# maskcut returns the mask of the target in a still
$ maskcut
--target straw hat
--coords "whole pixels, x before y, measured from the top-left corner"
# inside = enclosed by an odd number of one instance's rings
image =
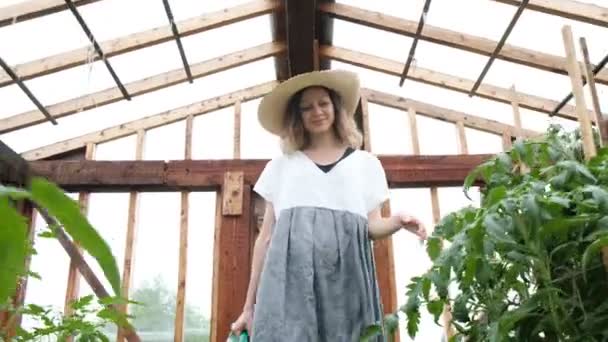
[[[342,98],[344,108],[348,115],[353,115],[357,107],[360,96],[360,83],[357,74],[352,72],[340,70],[324,70],[322,71],[315,71],[297,75],[281,83],[263,98],[258,108],[258,118],[261,124],[265,129],[274,134],[280,135],[283,129],[284,118],[287,113],[287,108],[289,101],[294,94],[303,89],[312,86],[322,86],[336,91]]]

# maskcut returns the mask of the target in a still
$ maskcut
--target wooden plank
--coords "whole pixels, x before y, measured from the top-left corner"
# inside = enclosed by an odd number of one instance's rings
[[[45,161],[36,161],[30,162],[34,174],[48,178],[68,192],[84,190],[93,192],[100,191],[177,191],[181,189],[198,190],[207,190],[218,189],[224,182],[224,172],[242,171],[245,184],[251,185],[255,183],[264,166],[269,161],[264,159],[241,160],[220,160],[162,161]],[[388,182],[392,188],[427,186],[431,184],[438,186],[443,185],[448,186],[461,185],[464,179],[473,168],[492,157],[492,153],[478,155],[442,155],[420,156],[382,155],[379,158],[387,174]]]
[[[30,174],[29,166],[26,160],[6,144],[0,140],[0,183],[8,185],[22,186],[26,184]]]
[[[267,43],[258,46],[236,52],[192,65],[191,70],[193,78],[198,78],[250,63],[285,52],[285,45],[281,43]],[[93,108],[96,108],[122,100],[123,96],[118,87],[108,89],[70,99],[47,107],[48,111],[53,118],[60,118]],[[174,70],[125,84],[126,88],[130,95],[134,97],[188,81],[182,67]],[[0,133],[6,133],[21,128],[43,122],[47,120],[39,110],[33,110],[0,120]]]
[[[300,1],[302,0],[285,0],[286,29],[287,47],[287,54],[289,69],[289,77],[315,70],[314,69],[314,51],[315,29],[316,7],[316,0]]]
[[[444,108],[430,104],[381,92],[380,91],[363,88],[362,92],[367,95],[368,101],[385,106],[406,111],[411,107],[415,108],[417,114],[448,122],[455,123],[461,121],[465,126],[477,129],[483,131],[495,134],[501,134],[506,130],[513,131],[513,126],[497,121],[483,118],[483,117]],[[527,137],[540,136],[540,132],[525,129],[522,133]],[[416,71],[413,69],[410,75]]]
[[[562,34],[567,58],[568,62],[567,66],[569,71],[573,92],[576,104],[576,110],[581,128],[585,158],[589,160],[597,154],[596,148],[593,137],[591,121],[587,108],[582,82],[582,77],[579,63],[577,59],[572,32],[570,26],[566,25],[562,29]]]
[[[214,29],[270,13],[279,7],[279,2],[272,0],[257,0],[237,6],[187,19],[176,23],[177,28],[181,37],[185,37]],[[80,48],[20,64],[13,67],[14,71],[22,80],[26,80],[56,72],[98,60],[99,56],[90,54],[89,45]],[[98,43],[108,58],[147,47],[157,45],[173,39],[172,32],[165,25]],[[14,83],[7,74],[0,70],[0,87]],[[2,22],[3,13],[0,9],[0,27]],[[56,1],[66,5],[63,0]],[[87,0],[91,2],[100,0]]]
[[[393,241],[391,236],[383,239],[373,241],[373,247],[374,257],[376,264],[376,269],[377,277],[384,313],[387,314],[395,312],[398,308],[397,303],[397,296],[395,276],[394,256],[393,251]],[[390,217],[391,213],[390,200],[383,203],[381,211],[382,217]]]
[[[241,215],[243,211],[243,198],[244,176],[242,170],[237,172],[226,172],[224,175],[224,182],[222,188],[222,199],[223,201],[222,214],[226,216]]]
[[[588,50],[586,40],[583,36],[579,39],[581,51],[583,56],[583,66],[584,72],[587,82],[589,86],[589,91],[591,96],[595,121],[600,127],[600,123],[604,120],[604,116],[601,114],[601,110],[598,93],[595,82],[595,77],[593,74],[593,68],[591,64]],[[608,135],[603,134],[602,130],[599,130],[600,136],[600,148],[608,144]]]
[[[181,198],[180,227],[178,277],[176,303],[176,310],[174,334],[174,341],[179,342],[184,341],[185,306],[188,257],[188,242],[189,220],[189,191],[181,191]],[[186,120],[184,160],[192,160],[192,147],[193,117],[191,114]]]
[[[287,42],[286,17],[286,7],[284,1],[278,1],[280,5],[271,15],[271,30],[272,40],[275,42]],[[276,76],[276,81],[283,81],[289,78],[289,73],[288,60],[286,54],[274,56],[274,60]]]
[[[511,98],[511,104],[513,112],[515,131],[515,136],[518,138],[522,138],[522,134],[521,131],[522,129],[521,118],[519,107],[519,99],[518,94],[514,85],[510,88],[511,94],[510,92]]]
[[[251,196],[252,190],[250,185],[245,185],[243,189],[243,210],[241,215],[229,216],[222,215],[220,206],[216,218],[215,265],[213,273],[213,301],[211,327],[211,341],[226,341],[228,336],[230,324],[240,315],[246,296],[251,267],[250,250],[250,244],[252,231],[251,226]],[[219,198],[218,203],[223,203],[223,199]]]
[[[129,194],[129,202],[127,224],[125,239],[125,248],[122,279],[121,290],[122,295],[126,298],[129,298],[130,292],[130,288],[133,271],[135,242],[137,234],[137,223],[139,203],[139,194],[132,190]],[[143,130],[139,130],[136,137],[135,160],[142,160],[144,153],[146,132]],[[117,342],[123,342],[125,337],[125,332],[123,329],[119,329],[117,333]],[[119,305],[119,310],[123,313],[127,313],[127,305]]]
[[[319,10],[331,17],[385,31],[410,37],[414,37],[418,22],[379,12],[371,11],[341,3],[333,4],[319,4]],[[499,41],[433,26],[426,23],[420,38],[426,41],[490,57]],[[497,58],[507,61],[563,75],[568,75],[565,67],[566,59],[563,57],[512,45],[505,44],[497,56]],[[608,71],[603,71],[596,77],[599,84],[608,84]]]
[[[32,1],[27,1],[0,8],[0,27],[1,27],[17,23],[55,13],[63,11],[69,8],[64,0],[34,0]],[[76,6],[81,6],[99,1],[101,0],[72,0],[72,3]]]
[[[154,128],[182,120],[186,118],[190,115],[196,116],[200,115],[231,106],[237,99],[241,99],[245,101],[258,98],[268,93],[276,84],[276,80],[263,84],[231,93],[181,107],[154,115],[146,117],[101,130],[25,152],[21,155],[28,160],[34,160],[41,159],[83,147],[87,142],[102,143],[130,135],[135,134],[138,130]]]
[[[371,151],[371,136],[369,120],[369,112],[368,105],[367,96],[363,94],[360,99],[361,111],[362,118],[363,134],[363,148],[367,151]]]
[[[503,150],[506,151],[510,150],[512,147],[512,136],[510,132],[504,132],[502,136],[502,138]]]
[[[333,46],[320,46],[320,52],[321,56],[368,69],[395,76],[401,76],[401,63],[396,61],[364,53]],[[469,90],[473,87],[474,81],[450,75],[419,67],[417,67],[408,74],[408,78],[423,83],[468,94]],[[558,102],[537,96],[522,93],[518,93],[521,102],[520,105],[525,108],[549,114],[558,104]],[[491,85],[486,83],[477,89],[477,96],[503,103],[510,104],[509,89]],[[575,110],[573,106],[564,106],[557,116],[572,119],[576,118]]]
[[[468,154],[468,145],[466,137],[466,133],[464,124],[461,120],[456,123],[457,143],[458,153],[464,155]]]
[[[67,284],[64,306],[64,314],[69,317],[73,312],[71,305],[71,303],[79,297],[80,289],[80,277],[75,260],[71,260],[68,273]],[[80,210],[85,217],[88,215],[90,192],[79,192],[78,204],[79,203]],[[96,145],[92,143],[88,143],[86,146],[85,155],[85,160],[94,160]],[[75,244],[77,248],[81,251],[80,245]],[[71,336],[67,341],[72,341]]]
[[[413,105],[408,107],[408,111],[409,131],[411,140],[412,148],[412,153],[415,155],[420,155],[420,146],[418,134],[418,129],[416,117],[416,110]]]
[[[234,106],[234,127],[233,150],[233,159],[240,159],[241,157],[241,101],[237,100]]]
[[[528,9],[575,20],[599,26],[608,27],[608,8],[594,4],[581,2],[572,0],[531,0],[527,7]],[[521,4],[522,0],[492,0],[494,1],[510,5],[517,6]]]

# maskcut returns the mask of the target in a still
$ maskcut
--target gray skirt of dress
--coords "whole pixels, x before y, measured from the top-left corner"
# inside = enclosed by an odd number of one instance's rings
[[[353,213],[321,208],[299,207],[282,211],[273,229],[273,235],[268,249],[257,292],[252,335],[252,342],[349,342],[358,341],[362,331],[369,325],[381,322],[383,314],[376,276],[375,264],[368,234],[368,224],[366,219]],[[384,341],[384,337],[378,337],[377,341]]]

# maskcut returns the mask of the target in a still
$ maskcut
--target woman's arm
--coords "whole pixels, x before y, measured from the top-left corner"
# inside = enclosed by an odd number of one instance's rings
[[[426,230],[423,223],[414,217],[405,214],[395,215],[388,217],[382,217],[380,208],[376,208],[368,214],[369,231],[369,235],[372,240],[382,239],[391,235],[403,228],[404,228],[418,236],[421,239],[426,239],[427,235]]]
[[[253,311],[258,284],[260,275],[263,268],[265,258],[272,232],[272,228],[275,222],[274,210],[273,206],[270,202],[266,202],[266,208],[261,229],[254,245],[252,266],[250,279],[245,303],[243,311]]]

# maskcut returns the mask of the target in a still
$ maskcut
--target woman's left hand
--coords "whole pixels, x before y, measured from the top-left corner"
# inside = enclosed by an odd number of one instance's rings
[[[427,236],[427,232],[425,226],[422,221],[412,216],[405,214],[399,214],[399,218],[401,226],[405,229],[411,232],[417,236],[422,240],[426,240]]]

